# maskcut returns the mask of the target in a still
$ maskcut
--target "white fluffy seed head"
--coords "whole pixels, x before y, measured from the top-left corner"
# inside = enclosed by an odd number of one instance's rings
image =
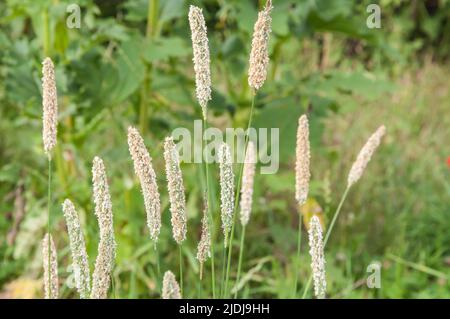
[[[256,166],[256,152],[255,147],[253,142],[249,141],[248,144],[245,159],[243,171],[241,192],[240,209],[240,219],[243,226],[247,225],[250,217],[252,206],[252,202],[254,183],[254,178]]]
[[[201,237],[197,248],[197,258],[198,260],[201,264],[205,262],[210,256],[210,249],[211,241],[208,220],[208,204],[206,196],[205,195],[204,202],[204,207],[202,221]]]
[[[180,166],[179,155],[172,137],[166,137],[164,145],[164,155],[166,172],[168,187],[170,206],[173,237],[178,244],[181,244],[186,238],[187,227],[186,206],[185,193],[182,174]]]
[[[269,62],[268,47],[271,30],[271,20],[270,13],[273,7],[272,6],[271,0],[268,0],[264,9],[258,13],[258,18],[254,26],[251,51],[250,56],[248,76],[248,83],[255,91],[262,87],[266,79],[268,66]]]
[[[179,286],[174,275],[171,271],[166,271],[163,278],[162,297],[164,299],[181,299],[180,287]]]
[[[71,249],[73,270],[76,286],[82,300],[89,298],[90,288],[90,273],[88,259],[85,242],[78,215],[72,202],[68,198],[63,202],[62,208],[66,221]]]
[[[149,229],[151,239],[157,242],[160,231],[161,223],[160,201],[160,197],[156,180],[156,176],[152,164],[152,160],[145,146],[144,141],[137,129],[133,127],[128,127],[128,139],[129,151],[133,161],[135,174],[138,176],[141,186],[147,218],[147,225]]]
[[[48,157],[51,158],[51,152],[56,144],[57,138],[57,116],[58,112],[57,101],[57,93],[55,75],[54,66],[52,60],[47,57],[43,62],[42,72],[43,76],[42,75],[43,111],[43,140],[44,150]]]
[[[193,52],[193,58],[195,75],[196,85],[196,95],[200,105],[201,105],[203,117],[206,121],[207,111],[207,104],[210,99],[211,101],[211,87],[210,64],[210,57],[207,34],[207,30],[204,18],[201,9],[195,6],[191,5],[189,11],[189,22],[191,33]]]
[[[44,280],[44,289],[45,299],[57,299],[58,297],[59,286],[58,281],[58,272],[57,255],[55,245],[53,240],[52,235],[47,233],[42,241],[42,254],[43,258]]]
[[[324,247],[323,243],[322,230],[319,218],[317,216],[313,216],[310,221],[309,230],[309,242],[310,248],[309,252],[311,256],[311,264],[313,275],[314,289],[314,293],[317,298],[321,299],[325,298],[326,290],[326,279],[325,266]]]
[[[219,148],[218,154],[219,158],[220,174],[221,204],[221,211],[222,227],[225,239],[224,242],[225,247],[227,247],[227,243],[228,235],[230,231],[232,226],[234,203],[234,182],[233,165],[230,151],[229,147],[226,143],[222,143]]]
[[[103,162],[99,157],[95,157],[93,161],[92,173],[93,189],[95,208],[95,214],[98,220],[100,232],[100,240],[98,246],[98,250],[92,282],[91,299],[103,299],[107,298],[110,283],[110,279],[114,265],[116,245],[114,235],[113,223],[112,206],[105,168]]]
[[[355,161],[352,166],[348,176],[348,180],[347,187],[350,187],[360,179],[367,165],[375,151],[381,143],[381,140],[385,133],[386,129],[384,125],[381,125],[372,135],[368,140],[359,153]]]
[[[296,147],[296,163],[295,167],[296,177],[296,182],[295,197],[299,205],[303,205],[306,201],[308,194],[310,178],[310,153],[309,130],[309,126],[307,116],[303,115],[299,118],[298,125]]]

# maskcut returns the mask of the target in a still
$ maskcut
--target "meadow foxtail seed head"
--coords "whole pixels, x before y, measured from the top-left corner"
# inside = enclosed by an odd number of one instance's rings
[[[163,278],[162,297],[164,299],[181,299],[180,287],[179,286],[174,275],[171,271],[166,271]]]
[[[319,218],[315,215],[310,219],[309,232],[309,242],[310,248],[309,252],[311,256],[311,264],[313,275],[314,289],[314,293],[317,298],[321,299],[325,298],[326,290],[326,281],[325,264],[324,249],[322,233],[322,229]]]
[[[43,270],[44,268],[44,289],[45,299],[57,299],[58,297],[59,284],[58,283],[58,272],[57,255],[55,245],[51,234],[47,233],[42,241]]]
[[[203,117],[206,121],[207,113],[207,104],[210,99],[211,101],[211,87],[210,64],[210,55],[208,45],[207,30],[204,18],[201,9],[195,6],[191,5],[189,11],[189,22],[191,33],[193,52],[193,57],[196,86],[196,95],[200,105],[201,105]]]
[[[308,120],[306,115],[303,115],[299,118],[298,125],[296,147],[296,162],[295,167],[296,179],[295,197],[299,205],[303,205],[306,201],[308,194],[310,178],[310,152],[309,131],[309,127]]]
[[[252,201],[254,182],[254,178],[256,166],[256,152],[254,144],[251,140],[250,142],[249,140],[246,152],[243,170],[242,183],[241,189],[240,212],[240,219],[243,226],[247,225],[249,220],[252,207]]]
[[[47,57],[43,62],[42,72],[43,76],[42,75],[43,113],[43,140],[44,150],[48,157],[51,158],[51,152],[56,144],[57,138],[57,117],[58,113],[57,106],[57,93],[54,66],[52,60]]]
[[[85,299],[89,298],[90,288],[90,273],[88,259],[85,242],[78,215],[72,202],[67,198],[63,203],[62,208],[66,221],[70,244],[72,259],[73,270],[76,286],[81,298]]]
[[[225,239],[224,243],[227,248],[227,238],[232,226],[233,215],[234,205],[234,180],[233,165],[229,146],[225,143],[222,143],[219,148],[218,154],[219,158],[220,178],[221,211],[222,227]]]
[[[152,164],[152,160],[145,146],[144,141],[137,129],[133,127],[128,127],[128,139],[129,151],[133,161],[135,174],[138,176],[141,186],[147,218],[147,225],[149,229],[151,239],[156,242],[160,232],[161,222],[160,201],[160,197],[156,180],[156,176]]]
[[[93,189],[95,208],[95,214],[98,220],[100,232],[100,240],[98,246],[98,254],[96,260],[92,281],[91,299],[103,299],[107,298],[110,283],[110,279],[114,264],[116,245],[114,236],[113,221],[112,206],[105,168],[103,162],[99,157],[95,157],[93,161],[92,173]]]
[[[201,237],[197,248],[197,258],[198,260],[201,264],[205,262],[210,256],[210,249],[211,241],[208,220],[208,203],[207,198],[205,193],[204,203],[204,207],[202,221]]]
[[[355,161],[352,166],[348,176],[348,180],[347,187],[350,187],[358,181],[361,177],[367,165],[375,151],[381,143],[381,140],[385,133],[387,128],[383,125],[377,129],[367,141],[366,143],[360,151]]]
[[[249,64],[248,77],[248,83],[255,91],[262,87],[266,79],[268,66],[269,62],[268,47],[271,30],[271,20],[270,13],[273,7],[272,6],[271,0],[268,0],[264,9],[258,13],[258,17],[254,27]]]
[[[165,140],[164,147],[164,154],[166,173],[168,185],[169,199],[170,203],[171,219],[173,235],[174,240],[180,245],[186,238],[187,227],[186,206],[185,193],[182,174],[180,166],[179,155],[172,137],[168,136]]]

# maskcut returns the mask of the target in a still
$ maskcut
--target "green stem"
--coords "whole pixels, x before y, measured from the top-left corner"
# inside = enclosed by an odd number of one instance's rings
[[[226,261],[226,254],[227,248],[225,245],[222,250],[223,251],[222,258],[222,279],[220,293],[220,297],[222,298],[226,297],[224,296],[225,292],[225,279]],[[225,236],[225,242],[227,242],[227,236]]]
[[[160,262],[159,250],[158,250],[156,242],[154,244],[154,250],[156,259],[157,275],[157,285],[159,288],[161,281]]]
[[[182,246],[183,245],[179,244],[179,257],[180,275],[180,286],[181,296],[183,296],[183,278],[182,261]]]
[[[298,230],[297,248],[297,252],[295,266],[295,270],[294,268],[295,274],[295,281],[293,294],[293,298],[296,298],[297,293],[298,281],[299,268],[300,260],[301,245],[302,227],[302,215],[300,211],[299,215]]]
[[[150,62],[145,69],[144,80],[142,84],[140,95],[139,118],[139,124],[142,136],[146,134],[147,123],[148,119],[148,108],[147,99],[151,85],[151,79],[152,65]],[[154,38],[156,35],[156,28],[158,16],[157,17],[158,9],[158,0],[149,0],[148,6],[147,17],[147,24],[145,37],[148,39]]]
[[[330,236],[332,230],[338,217],[344,202],[348,194],[350,188],[348,187],[347,187],[342,197],[334,216],[332,220],[326,234],[323,245],[325,249],[325,247],[326,245]]]
[[[158,4],[159,0],[149,0],[147,15],[147,19],[146,34],[147,37],[153,36],[156,34],[157,26],[157,20]]]
[[[149,85],[150,81],[150,76],[148,70],[150,66],[146,68],[145,75],[140,94],[139,116],[139,124],[140,130],[142,135],[145,136],[147,127],[148,113],[148,106],[146,102],[147,98]]]
[[[241,233],[240,250],[238,264],[238,269],[237,273],[236,284],[240,283],[239,282],[241,270],[241,266],[243,257],[244,245],[245,238],[246,226],[244,225]],[[235,300],[237,297],[237,291],[236,289],[234,296]]]
[[[225,296],[228,296],[228,289],[229,273],[231,261],[232,247],[234,232],[236,221],[237,210],[239,202],[240,191],[240,187],[242,178],[244,163],[241,163],[239,171],[238,183],[237,183],[235,200],[233,218],[231,233],[229,237],[228,257],[226,274],[225,285]],[[244,158],[247,148],[248,140],[249,136],[248,132],[252,122],[254,106],[256,98],[256,92],[253,92],[249,119],[246,132],[244,145]]]
[[[52,299],[51,278],[51,269],[52,271],[51,262],[51,246],[50,242],[51,222],[51,171],[52,173],[51,158],[49,154],[48,161],[48,181],[47,212],[48,216],[47,217],[48,221],[47,222],[48,244],[48,273],[49,271],[48,279],[49,299]]]
[[[116,289],[115,280],[113,272],[111,274],[111,282],[113,295],[113,299],[117,299],[116,296]],[[134,292],[134,289],[133,290]]]
[[[208,211],[207,212],[210,225],[211,234],[211,238],[213,239],[213,233],[215,229],[212,214],[210,210],[210,196],[209,173],[209,166],[207,162],[207,158],[203,158],[203,136],[202,138],[202,160],[204,161],[205,165],[206,184],[207,192],[207,200],[208,204],[207,206]],[[215,274],[214,251],[214,241],[215,240],[211,240],[211,274],[212,286],[213,296],[214,300],[216,297],[215,278]],[[203,124],[205,131],[207,127],[207,120],[203,118]]]
[[[338,217],[344,202],[348,194],[350,187],[347,187],[341,199],[337,209],[334,215],[326,234],[323,244],[323,248],[325,249],[327,243],[330,236],[332,230]],[[307,283],[305,287],[303,292],[302,299],[304,299],[305,298],[311,284],[312,279],[312,275],[310,275]]]
[[[202,298],[202,281],[203,267],[203,263],[200,263],[199,279],[198,282],[198,297],[199,299]]]
[[[43,13],[43,26],[44,30],[43,35],[44,39],[43,40],[43,49],[45,57],[48,57],[50,54],[50,36],[49,17],[47,9],[45,9],[45,11]]]

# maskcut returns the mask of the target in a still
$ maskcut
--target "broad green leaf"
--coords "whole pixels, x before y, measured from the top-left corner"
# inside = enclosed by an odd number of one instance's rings
[[[179,37],[171,37],[169,38],[163,38],[152,40],[147,41],[144,46],[144,50],[142,54],[145,60],[150,63],[157,61],[166,60],[172,57],[183,57],[192,54],[192,50],[187,41]]]

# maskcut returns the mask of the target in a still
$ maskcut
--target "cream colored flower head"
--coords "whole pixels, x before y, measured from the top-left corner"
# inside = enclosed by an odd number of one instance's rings
[[[43,76],[42,78],[43,108],[43,138],[44,150],[50,159],[52,150],[56,144],[57,138],[57,118],[58,114],[57,97],[57,93],[54,66],[52,60],[47,57],[43,62],[42,72]]]
[[[102,159],[95,157],[93,163],[92,172],[93,188],[95,208],[95,214],[98,220],[100,232],[100,240],[98,246],[98,251],[92,281],[91,299],[103,299],[107,298],[111,280],[111,277],[114,265],[116,246],[113,224],[112,204],[107,180],[106,171]]]
[[[326,290],[326,278],[325,267],[324,246],[322,234],[322,230],[319,218],[317,216],[313,216],[310,221],[309,232],[309,240],[311,260],[311,264],[313,275],[314,289],[314,293],[317,298],[321,299],[325,298]]]
[[[296,147],[296,166],[295,164],[296,182],[295,197],[299,205],[305,204],[308,194],[310,178],[310,153],[309,130],[309,126],[307,116],[303,115],[299,118],[298,125]]]
[[[258,18],[254,26],[251,51],[250,56],[248,76],[248,83],[255,91],[261,88],[265,81],[267,76],[267,72],[269,61],[268,47],[271,30],[271,20],[270,13],[273,7],[272,6],[271,0],[268,0],[264,9],[258,14]]]
[[[56,248],[53,240],[52,235],[47,233],[42,241],[42,254],[43,258],[44,280],[44,287],[45,299],[57,299],[59,293],[58,272],[58,268]]]
[[[85,242],[78,215],[72,202],[68,198],[63,202],[62,208],[66,221],[70,243],[72,258],[73,271],[75,280],[76,286],[81,298],[85,299],[89,298],[90,288],[90,272]]]
[[[189,11],[189,22],[191,33],[193,52],[193,57],[196,86],[196,96],[202,108],[203,117],[206,121],[207,113],[207,104],[210,99],[211,101],[211,86],[210,63],[210,57],[207,34],[207,30],[204,18],[201,9],[195,6],[191,5]]]
[[[232,225],[234,205],[234,180],[233,165],[229,146],[225,143],[222,143],[219,148],[218,154],[219,158],[221,199],[221,211],[222,227],[225,239],[224,243],[226,248],[227,244],[228,233],[230,232]]]
[[[150,238],[156,242],[160,232],[161,223],[160,200],[160,196],[158,189],[155,172],[152,165],[152,160],[145,146],[144,141],[137,129],[133,127],[128,127],[128,139],[129,151],[133,160],[135,173],[138,177],[140,182],[142,191],[147,218],[147,224],[150,234]]]
[[[198,260],[201,264],[205,262],[210,256],[210,252],[211,240],[208,221],[208,204],[206,194],[205,196],[204,203],[204,207],[202,221],[201,237],[197,248],[197,258]]]
[[[164,145],[164,155],[169,195],[172,228],[174,240],[180,245],[186,238],[187,226],[186,205],[185,192],[183,182],[182,172],[180,166],[179,155],[172,137],[166,137]]]
[[[348,187],[352,186],[355,183],[360,179],[366,167],[378,146],[380,145],[382,137],[385,135],[386,129],[384,125],[382,125],[372,135],[368,140],[361,150],[352,166],[348,176]]]
[[[174,274],[170,271],[166,271],[163,278],[162,298],[165,299],[181,299],[182,297],[181,298],[180,288]]]
[[[245,160],[243,169],[242,184],[241,189],[240,212],[240,219],[243,226],[247,225],[250,217],[252,207],[253,199],[254,178],[255,174],[256,166],[256,152],[254,144],[251,140],[250,142],[249,140],[245,156]]]

